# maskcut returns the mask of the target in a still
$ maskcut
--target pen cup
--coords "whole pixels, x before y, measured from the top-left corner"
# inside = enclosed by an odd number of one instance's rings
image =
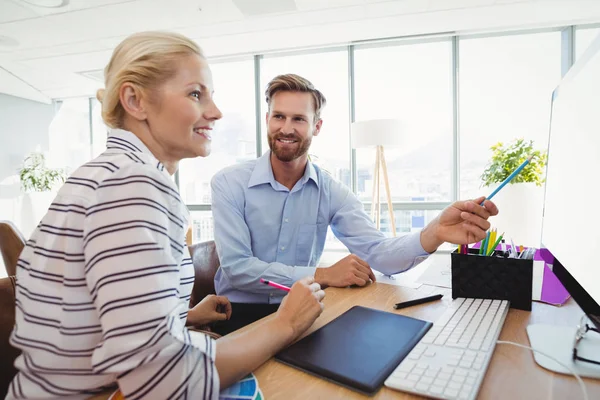
[[[469,248],[467,254],[461,254],[456,251],[451,254],[452,294],[453,299],[458,297],[505,300],[510,301],[510,307],[531,312],[533,271],[533,260],[529,259],[508,258],[500,251],[496,251],[502,256],[486,256],[477,254],[480,250]]]

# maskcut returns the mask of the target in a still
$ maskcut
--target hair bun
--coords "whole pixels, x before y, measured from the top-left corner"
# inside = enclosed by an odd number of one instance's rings
[[[105,89],[98,89],[96,93],[96,97],[99,102],[102,103],[104,97],[105,91]]]

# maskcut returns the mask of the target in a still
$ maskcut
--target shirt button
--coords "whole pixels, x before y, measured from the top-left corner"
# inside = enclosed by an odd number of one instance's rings
[[[283,246],[279,248],[281,249],[279,250],[284,251],[285,250],[285,246]]]
[[[284,221],[287,223],[289,222],[289,219],[287,218],[286,217]]]

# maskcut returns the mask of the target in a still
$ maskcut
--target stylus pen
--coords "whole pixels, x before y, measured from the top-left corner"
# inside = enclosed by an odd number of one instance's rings
[[[291,290],[289,287],[283,285],[270,281],[266,280],[261,278],[260,281],[265,284],[281,290],[288,292]]]
[[[408,307],[425,303],[441,299],[444,296],[441,294],[436,294],[438,295],[434,295],[422,298],[399,303],[395,304],[394,307],[396,309],[400,309]]]
[[[534,156],[530,156],[518,167],[499,185],[480,205],[483,206],[485,200],[490,200],[507,184],[517,175],[518,175],[525,166],[530,162],[533,157]]]

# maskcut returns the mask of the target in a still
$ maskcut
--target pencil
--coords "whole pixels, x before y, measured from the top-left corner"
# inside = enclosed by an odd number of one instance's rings
[[[484,204],[485,200],[490,200],[507,184],[517,175],[521,172],[526,165],[530,162],[533,157],[533,155],[531,155],[518,167],[499,185],[480,205]]]
[[[266,285],[288,292],[291,290],[289,287],[283,285],[270,281],[269,281],[262,278],[259,280]]]
[[[498,245],[501,241],[504,234],[503,232],[498,238],[493,245],[491,249],[488,250],[488,254],[486,255],[490,256],[495,250]]]

